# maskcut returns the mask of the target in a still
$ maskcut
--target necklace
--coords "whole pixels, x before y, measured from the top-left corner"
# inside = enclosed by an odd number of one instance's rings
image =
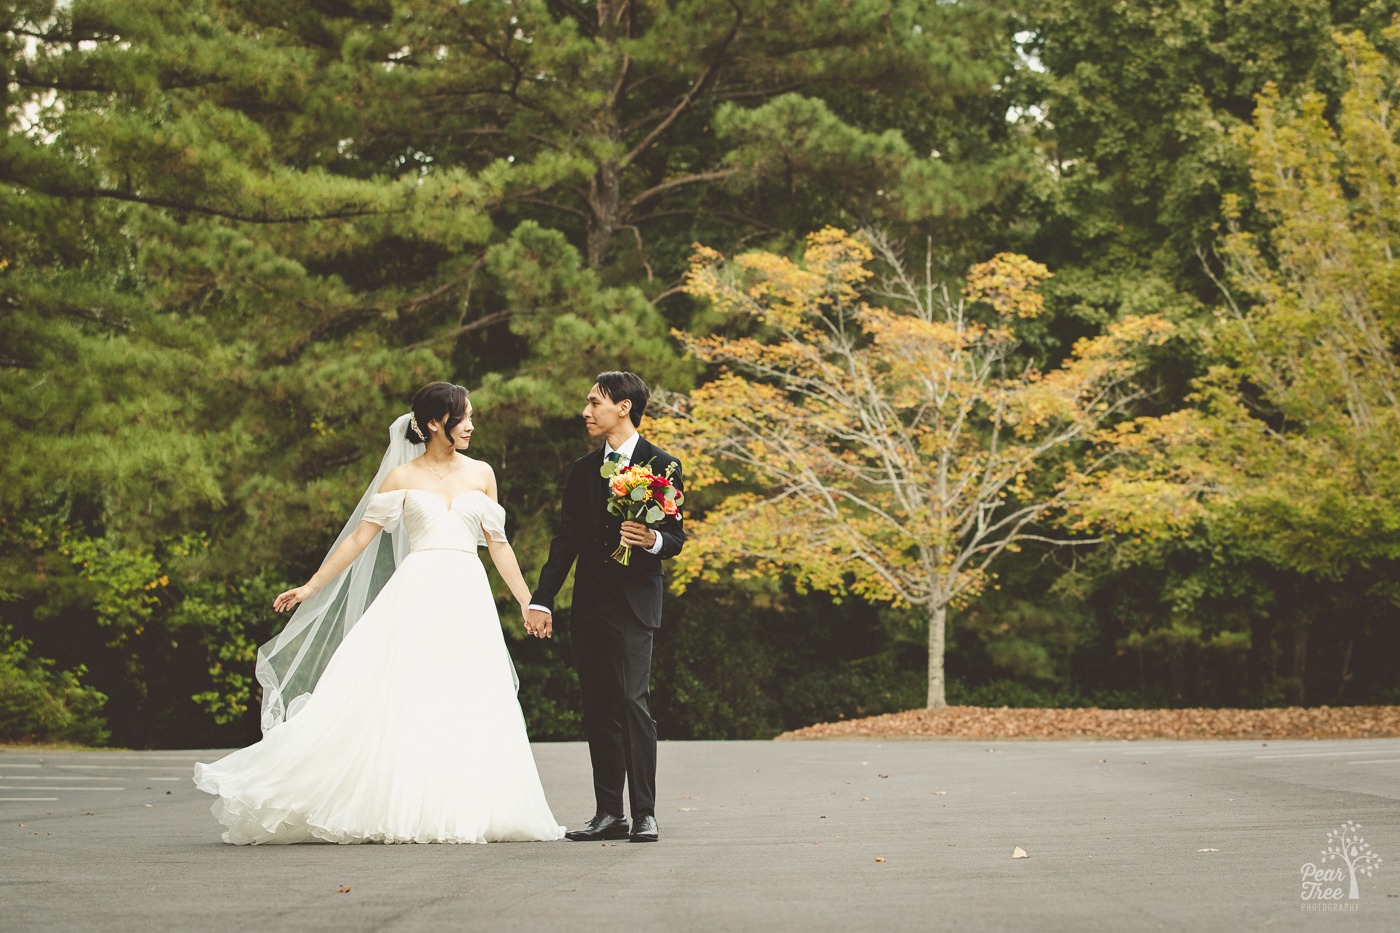
[[[445,478],[447,474],[453,471],[456,466],[456,456],[441,472],[436,469],[428,462],[426,457],[421,458],[423,466],[440,479]]]

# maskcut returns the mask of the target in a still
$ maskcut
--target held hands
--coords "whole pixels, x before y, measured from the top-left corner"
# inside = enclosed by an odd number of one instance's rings
[[[523,612],[524,618],[524,626],[527,634],[542,638],[552,638],[552,614],[538,609],[525,608]]]
[[[656,540],[657,532],[642,523],[633,521],[624,521],[621,527],[621,542],[626,545],[645,550],[651,548]]]
[[[273,604],[274,611],[279,612],[287,611],[293,608],[298,604],[307,600],[318,591],[319,587],[308,584],[300,587],[283,592],[276,597]]]

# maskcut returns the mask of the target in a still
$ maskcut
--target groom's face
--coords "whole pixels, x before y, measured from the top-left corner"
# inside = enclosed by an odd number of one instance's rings
[[[596,383],[590,390],[582,414],[588,434],[594,438],[604,437],[613,432],[623,421],[627,420],[630,403],[617,404],[601,391]]]

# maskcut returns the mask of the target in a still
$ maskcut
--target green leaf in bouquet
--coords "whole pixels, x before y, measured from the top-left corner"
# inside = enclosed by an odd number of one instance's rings
[[[646,523],[651,524],[661,521],[664,515],[663,511],[659,506],[653,505],[647,511],[645,519]]]
[[[647,491],[646,487],[640,486],[631,491],[628,497],[634,501],[640,501],[644,499]]]
[[[613,474],[617,472],[620,467],[619,462],[605,460],[601,466],[599,472],[601,477],[606,478],[610,478]]]

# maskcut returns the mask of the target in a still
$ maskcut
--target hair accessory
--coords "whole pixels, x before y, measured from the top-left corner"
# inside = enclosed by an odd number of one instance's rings
[[[416,415],[410,413],[410,425],[416,435],[419,437],[420,441],[426,443],[426,438],[416,420]]]

